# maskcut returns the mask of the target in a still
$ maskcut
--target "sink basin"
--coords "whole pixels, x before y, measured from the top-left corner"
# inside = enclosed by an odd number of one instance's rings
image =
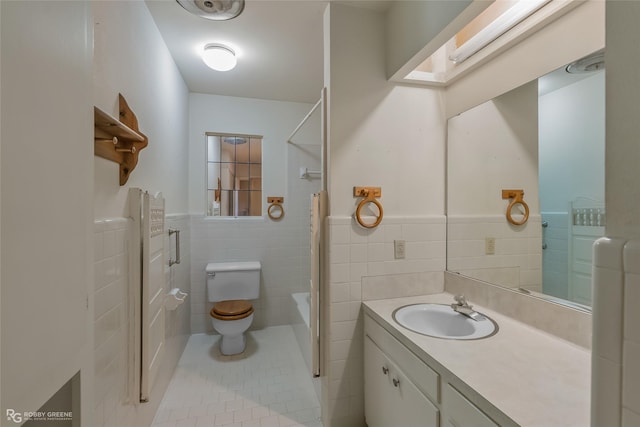
[[[402,326],[412,331],[429,336],[439,338],[462,340],[471,340],[489,337],[497,333],[498,327],[496,323],[488,317],[481,315],[479,320],[474,320],[453,310],[449,305],[439,304],[430,304],[424,303],[404,306],[398,309],[393,313],[393,317],[396,322]]]

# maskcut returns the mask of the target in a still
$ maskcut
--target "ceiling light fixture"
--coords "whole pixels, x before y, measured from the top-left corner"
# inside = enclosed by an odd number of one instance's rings
[[[212,69],[218,71],[227,71],[232,69],[236,66],[237,62],[236,56],[234,50],[226,46],[220,44],[210,43],[205,46],[202,54],[202,58],[205,64]]]
[[[247,142],[247,138],[243,137],[238,137],[234,136],[232,137],[224,137],[223,140],[225,143],[233,145],[239,145],[244,144]]]
[[[551,0],[520,0],[513,6],[502,14],[463,44],[449,55],[449,59],[456,64],[460,64],[506,32],[521,22],[546,4]]]

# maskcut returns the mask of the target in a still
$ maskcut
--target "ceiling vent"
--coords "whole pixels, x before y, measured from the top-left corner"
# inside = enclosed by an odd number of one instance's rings
[[[232,19],[238,16],[244,10],[245,0],[176,0],[183,8],[192,13],[203,18],[220,21]]]

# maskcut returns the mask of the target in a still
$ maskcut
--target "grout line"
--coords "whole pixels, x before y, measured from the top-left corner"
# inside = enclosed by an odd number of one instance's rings
[[[266,327],[265,329],[247,332],[247,348],[243,354],[235,356],[221,356],[218,346],[219,335],[196,334],[191,336],[183,353],[151,427],[163,427],[177,424],[175,417],[179,417],[180,425],[217,425],[221,423],[244,423],[257,425],[322,427],[320,420],[320,406],[311,376],[297,343],[293,327],[289,325]]]

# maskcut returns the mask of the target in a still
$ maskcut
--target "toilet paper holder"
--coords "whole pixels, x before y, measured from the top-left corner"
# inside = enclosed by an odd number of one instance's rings
[[[165,295],[165,308],[170,311],[176,310],[179,305],[183,303],[188,295],[188,293],[183,292],[178,288],[173,288],[170,292]]]

